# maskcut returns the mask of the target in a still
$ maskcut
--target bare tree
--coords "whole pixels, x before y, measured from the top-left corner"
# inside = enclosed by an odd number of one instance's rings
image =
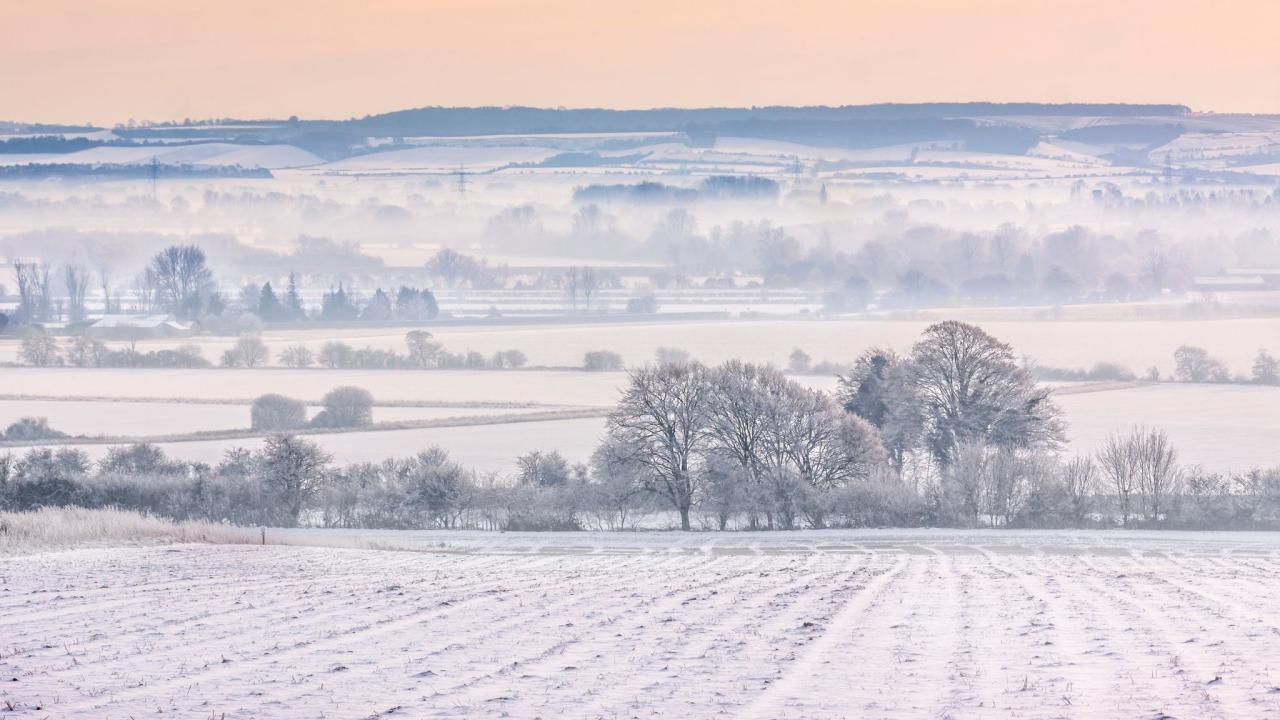
[[[477,262],[472,258],[449,248],[440,249],[427,263],[425,268],[433,276],[442,279],[449,288],[458,287],[464,280],[473,279],[477,269]]]
[[[64,265],[64,282],[67,294],[69,321],[74,322],[84,321],[86,315],[85,301],[90,279],[89,273],[84,267],[69,263]]]
[[[268,347],[257,334],[244,334],[239,337],[233,347],[224,353],[223,360],[224,365],[230,367],[256,368],[265,365],[269,360],[270,355]]]
[[[169,312],[182,317],[196,317],[200,312],[204,295],[211,288],[213,281],[211,272],[207,267],[205,254],[199,247],[192,245],[168,247],[153,256],[148,268],[150,279],[154,285],[159,303]]]
[[[152,270],[148,267],[134,279],[134,296],[133,311],[137,313],[151,313],[157,308],[158,298],[158,291],[156,278]]]
[[[854,480],[865,479],[872,469],[885,461],[886,456],[875,430],[865,420],[842,413],[833,401],[823,393],[791,383],[782,397],[781,405],[784,416],[770,428],[780,449],[780,455],[793,465],[800,478],[812,487],[828,489],[840,486]]]
[[[324,481],[331,456],[314,443],[291,435],[275,435],[268,438],[262,450],[256,454],[254,465],[255,475],[261,484],[275,493],[281,503],[283,511],[282,521],[287,525],[296,526],[304,507],[316,494]]]
[[[1069,510],[1073,524],[1077,527],[1084,526],[1093,507],[1094,500],[1098,490],[1098,474],[1097,465],[1087,456],[1074,457],[1062,467],[1060,472],[1063,486],[1069,505]]]
[[[628,459],[628,451],[607,439],[592,455],[591,464],[595,481],[591,486],[593,504],[598,514],[604,517],[604,525],[610,530],[626,530],[629,515],[636,509],[640,495],[645,493],[639,473],[644,471]]]
[[[1139,428],[1134,431],[1133,437],[1138,448],[1138,485],[1141,509],[1149,522],[1160,523],[1167,511],[1168,500],[1179,491],[1184,476],[1177,462],[1177,452],[1172,446],[1166,433],[1162,430]]]
[[[770,398],[780,397],[789,383],[787,378],[775,367],[755,365],[732,360],[710,372],[713,386],[707,413],[708,429],[719,451],[734,461],[753,484],[760,480],[764,463],[764,446],[774,428],[766,405]]]
[[[291,368],[306,368],[311,366],[315,361],[315,355],[307,346],[300,344],[296,344],[287,347],[280,353],[277,359],[283,366]]]
[[[698,464],[711,443],[706,423],[712,390],[707,378],[708,370],[699,363],[641,368],[631,373],[629,385],[615,410],[608,419],[609,433],[625,451],[625,456],[646,470],[642,479],[646,487],[668,499],[680,514],[682,530],[690,530],[690,510],[702,490]]]
[[[20,344],[19,357],[25,364],[37,367],[45,367],[61,365],[62,359],[56,339],[44,332],[36,332],[23,337]]]
[[[601,282],[596,270],[592,267],[588,266],[581,269],[581,287],[584,303],[584,310],[589,313],[593,310],[593,303],[600,288]]]
[[[1211,356],[1205,349],[1193,346],[1184,345],[1177,348],[1174,353],[1175,365],[1175,378],[1182,382],[1200,383],[1211,382],[1226,382],[1230,376],[1229,370],[1223,362]]]
[[[1141,461],[1140,452],[1140,441],[1136,430],[1126,437],[1115,434],[1108,438],[1098,453],[1098,463],[1116,495],[1121,517],[1121,525],[1127,525],[1132,514],[1132,505],[1133,497],[1138,488]]]
[[[1028,372],[1018,364],[1010,346],[998,341],[976,326],[956,321],[946,321],[929,327],[913,349],[915,385],[923,401],[928,423],[928,440],[936,459],[945,465],[959,444],[971,442],[998,447],[1019,448],[1056,448],[1063,440],[1064,428],[1058,409],[1049,398],[1050,390],[1036,386]]]
[[[1032,460],[1013,450],[1003,448],[990,451],[981,472],[981,502],[992,526],[1007,525],[1017,517],[1025,505],[1028,495],[1033,464]]]
[[[18,317],[28,322],[44,322],[51,318],[53,307],[49,277],[49,267],[43,263],[14,262],[13,269],[19,294]]]
[[[406,334],[406,344],[408,348],[408,355],[416,366],[424,368],[435,366],[438,357],[443,347],[441,343],[435,340],[433,334],[424,330],[412,330]]]
[[[983,488],[985,468],[989,450],[978,443],[970,441],[957,445],[953,451],[951,461],[942,467],[940,482],[941,509],[945,519],[959,522],[967,526],[977,526],[983,506]]]
[[[774,367],[748,364],[733,359],[712,371],[711,382],[713,386],[707,416],[708,430],[718,453],[736,466],[738,473],[721,472],[715,479],[718,484],[717,496],[722,502],[739,492],[730,493],[725,482],[744,482],[752,492],[762,485],[769,462],[766,453],[777,428],[774,423],[778,414],[769,404],[782,396],[789,384],[787,378]],[[752,511],[750,515],[751,526],[756,527],[758,515]]]
[[[570,308],[570,313],[576,314],[577,310],[578,296],[581,283],[580,270],[575,266],[571,266],[567,270],[563,279],[563,285]]]
[[[103,297],[103,314],[112,314],[120,312],[118,300],[113,303],[112,291],[110,279],[110,272],[106,265],[101,265],[99,268],[99,279]]]

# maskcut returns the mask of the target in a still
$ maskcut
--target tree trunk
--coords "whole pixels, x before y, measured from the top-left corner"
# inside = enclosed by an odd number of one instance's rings
[[[690,507],[687,505],[683,505],[679,508],[681,519],[681,528],[683,531],[687,531],[691,530],[690,519]]]

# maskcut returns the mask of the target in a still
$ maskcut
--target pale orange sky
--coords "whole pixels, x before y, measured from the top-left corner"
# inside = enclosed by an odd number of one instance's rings
[[[989,100],[1064,102],[1105,101],[1185,103],[1198,110],[1280,113],[1280,0],[784,0],[541,0],[367,0],[40,0],[7,3],[0,12],[0,120],[114,123],[131,118],[157,120],[233,116],[339,118],[428,105],[504,105],[637,107]]]

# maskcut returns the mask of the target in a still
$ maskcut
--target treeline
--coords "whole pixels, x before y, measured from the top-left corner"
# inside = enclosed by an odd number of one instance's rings
[[[78,163],[54,163],[44,164],[31,163],[0,166],[0,180],[40,180],[51,178],[151,179],[154,169],[149,164],[105,163],[82,164]],[[258,167],[242,167],[238,165],[211,165],[166,164],[159,166],[158,172],[167,178],[269,178],[274,177],[269,169]]]
[[[656,182],[644,182],[636,184],[616,184],[610,185],[594,184],[578,188],[574,191],[574,200],[580,202],[622,201],[640,203],[682,203],[701,199],[716,200],[756,200],[775,201],[780,197],[781,189],[777,182],[767,177],[716,175],[702,179],[697,189],[683,188]]]
[[[238,307],[266,322],[296,322],[310,320],[333,322],[349,322],[353,321],[418,323],[435,319],[440,311],[433,293],[428,289],[402,285],[391,294],[379,287],[368,300],[360,301],[340,284],[323,294],[319,308],[308,312],[298,292],[295,274],[290,273],[286,290],[283,296],[278,298],[269,281],[262,285],[248,284],[241,289]]]
[[[340,283],[323,293],[319,307],[308,308],[301,299],[297,275],[290,271],[284,291],[278,294],[270,282],[244,285],[236,299],[230,302],[220,291],[203,249],[195,245],[173,245],[155,254],[133,282],[131,311],[144,314],[165,313],[184,320],[194,320],[215,329],[232,321],[243,324],[246,316],[269,322],[296,322],[308,320],[424,323],[439,316],[438,302],[430,289],[403,285],[386,292],[379,286],[369,298],[362,300]],[[0,316],[0,331],[8,324],[36,326],[65,318],[74,324],[88,319],[88,298],[93,291],[100,290],[104,315],[124,312],[120,288],[104,267],[95,278],[85,266],[70,262],[56,268],[45,262],[18,261],[12,269],[19,300],[12,317]],[[333,252],[332,243],[313,241],[299,244],[303,248],[312,247],[315,252]]]
[[[37,448],[20,455],[0,454],[0,510],[21,511],[51,506],[116,507],[182,520],[193,519],[249,525],[408,529],[565,530],[619,530],[667,526],[674,516],[668,495],[642,478],[621,469],[606,449],[596,453],[589,465],[572,465],[557,453],[532,452],[519,458],[510,477],[476,473],[451,460],[443,450],[434,447],[411,457],[339,466],[314,442],[284,434],[270,436],[260,450],[233,449],[216,465],[175,461],[151,444],[114,447],[95,465],[82,450]],[[1159,431],[1137,429],[1112,438],[1095,456],[1061,460],[1048,455],[980,451],[972,445],[960,449],[949,469],[920,488],[881,466],[826,485],[740,481],[731,462],[699,468],[704,480],[690,511],[690,528],[727,530],[800,528],[923,527],[1095,528],[1117,526],[1198,529],[1280,529],[1280,469],[1225,475],[1178,467],[1175,451]]]
[[[662,362],[633,370],[622,398],[608,420],[606,436],[586,465],[572,465],[556,453],[527,453],[510,476],[476,474],[452,462],[437,448],[405,460],[336,467],[318,445],[290,435],[273,435],[259,452],[231,451],[217,467],[173,462],[153,447],[118,448],[95,467],[79,451],[38,449],[2,461],[5,506],[20,510],[51,504],[117,505],[176,517],[270,524],[310,524],[345,527],[469,527],[495,529],[561,529],[666,525],[674,517],[683,528],[768,529],[887,526],[1280,528],[1280,469],[1225,475],[1183,465],[1165,433],[1141,427],[1110,437],[1095,454],[1062,457],[1063,423],[1047,389],[1037,386],[1010,348],[976,327],[952,321],[930,326],[908,355],[873,349],[857,360],[834,396],[807,388],[772,367],[733,362],[710,368],[670,350]],[[255,402],[254,427],[287,431],[309,422],[301,403],[272,395]]]
[[[518,369],[527,365],[527,356],[518,349],[500,350],[488,355],[474,351],[450,352],[426,330],[413,330],[405,335],[406,352],[369,347],[359,348],[340,341],[324,342],[316,352],[304,344],[288,345],[274,357],[280,366],[298,369],[317,367],[331,369]],[[60,344],[57,338],[46,332],[26,333],[20,341],[18,359],[24,364],[35,367],[207,368],[213,366],[197,344],[186,343],[175,348],[142,352],[130,347],[112,349],[105,342],[83,334],[75,334]],[[219,365],[224,368],[259,368],[268,366],[272,358],[272,350],[255,332],[241,335],[220,357]],[[621,369],[621,358],[615,353],[603,353],[604,362],[598,367],[589,366],[585,369]]]
[[[149,351],[139,351],[132,347],[112,349],[103,342],[81,334],[71,336],[60,345],[57,338],[44,332],[23,334],[19,347],[18,358],[22,363],[35,367],[55,367],[67,365],[75,367],[132,368],[203,368],[212,367],[212,363],[205,358],[199,346],[192,344],[184,344],[172,349],[164,349]]]
[[[1258,350],[1248,374],[1232,372],[1224,361],[1214,357],[1205,349],[1195,346],[1184,345],[1178,347],[1173,354],[1174,369],[1170,375],[1163,375],[1157,366],[1150,367],[1140,377],[1127,367],[1113,362],[1098,362],[1090,368],[1065,368],[1040,365],[1024,357],[1024,365],[1037,379],[1051,381],[1132,381],[1140,379],[1151,383],[1166,380],[1188,383],[1218,383],[1272,385],[1280,385],[1280,360],[1265,349]]]
[[[111,448],[100,462],[93,464],[82,450],[35,448],[20,456],[0,455],[0,510],[22,511],[51,506],[117,507],[178,519],[198,519],[242,525],[295,526],[300,524],[346,528],[468,528],[516,530],[626,529],[638,514],[654,511],[654,504],[634,486],[614,486],[592,480],[583,466],[572,467],[559,454],[532,453],[521,458],[514,479],[480,476],[451,460],[445,452],[435,447],[408,458],[337,466],[317,444],[292,435],[272,435],[259,450],[230,450],[217,465],[175,461],[154,445],[142,444]]]

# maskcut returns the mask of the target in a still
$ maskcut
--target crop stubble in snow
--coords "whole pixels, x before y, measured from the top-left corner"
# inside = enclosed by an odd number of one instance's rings
[[[1280,716],[1280,613],[1274,601],[1280,541],[1275,535],[1208,536],[1102,533],[828,533],[758,535],[419,535],[422,549],[448,542],[448,552],[402,552],[271,546],[194,546],[76,550],[0,560],[0,717],[115,718],[151,716],[254,718],[474,717],[1045,718],[1263,718]]]

